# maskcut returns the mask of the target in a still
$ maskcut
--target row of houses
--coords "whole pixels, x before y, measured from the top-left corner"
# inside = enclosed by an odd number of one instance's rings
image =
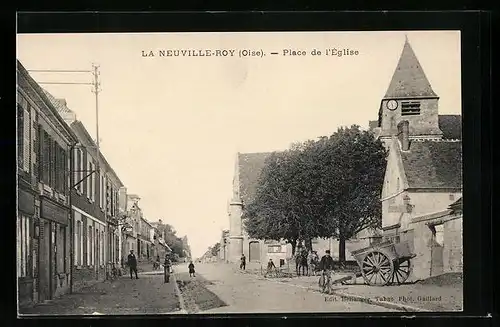
[[[413,262],[413,278],[421,279],[447,272],[462,272],[462,168],[461,115],[439,115],[438,104],[439,98],[433,90],[407,38],[386,94],[381,100],[378,112],[378,120],[369,122],[369,127],[375,138],[380,139],[389,151],[384,182],[381,195],[382,213],[382,236],[394,242],[408,241],[412,251],[417,255]],[[270,153],[237,153],[232,196],[228,206],[230,229],[222,232],[219,259],[228,262],[238,262],[243,253],[249,262],[266,263],[270,258],[276,263],[283,264],[292,258],[292,246],[285,241],[252,239],[243,227],[242,216],[244,205],[252,202],[255,195],[259,176]],[[353,259],[349,252],[371,245],[379,237],[374,237],[373,230],[367,229],[346,242],[346,260]],[[339,243],[337,239],[313,239],[313,249],[322,255],[328,248],[333,254],[338,253]]]
[[[137,196],[128,194],[125,186],[103,155],[83,124],[68,107],[65,100],[56,99],[36,82],[18,60],[17,65],[17,174],[18,178],[17,255],[18,301],[20,305],[42,302],[76,290],[88,284],[105,279],[109,273],[111,264],[120,264],[128,251],[134,249],[141,260],[169,251],[159,232],[142,216]]]

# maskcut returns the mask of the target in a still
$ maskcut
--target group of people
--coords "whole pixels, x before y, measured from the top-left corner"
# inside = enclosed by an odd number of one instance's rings
[[[315,276],[317,272],[321,272],[329,278],[334,268],[334,261],[330,254],[330,250],[326,250],[325,254],[320,260],[318,255],[316,251],[312,251],[302,250],[299,249],[295,255],[296,271],[298,276],[302,275],[307,276],[311,275],[311,273]],[[240,259],[240,270],[245,270],[246,266],[246,257],[243,253]],[[276,267],[271,257],[267,265],[267,272],[270,272],[276,269]]]
[[[135,273],[135,279],[138,279],[137,264],[137,259],[135,255],[133,250],[130,250],[130,253],[127,258],[127,264],[129,267],[130,273],[130,277],[132,280]],[[172,263],[168,253],[165,256],[163,265],[165,272],[165,282],[168,283],[170,274],[171,273]],[[195,277],[195,269],[194,265],[191,260],[188,266],[190,277]],[[160,266],[160,256],[158,255],[154,264],[154,269]]]
[[[308,276],[312,274],[314,275],[321,270],[319,267],[320,262],[319,257],[316,251],[312,251],[302,250],[299,249],[295,254],[296,273],[299,277],[301,275]]]

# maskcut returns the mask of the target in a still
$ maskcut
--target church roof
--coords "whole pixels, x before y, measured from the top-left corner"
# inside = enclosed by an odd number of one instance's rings
[[[395,98],[418,97],[437,97],[432,88],[408,40],[406,39],[398,64],[386,93],[385,98]]]
[[[409,151],[400,152],[409,188],[462,188],[462,142],[436,141],[411,141]]]
[[[455,139],[462,140],[462,120],[461,115],[439,115],[438,120],[439,127],[443,134],[443,139]]]
[[[259,153],[238,153],[239,185],[240,197],[243,202],[247,204],[252,202],[255,196],[261,172],[265,165],[266,159],[272,154],[269,152],[263,152]]]

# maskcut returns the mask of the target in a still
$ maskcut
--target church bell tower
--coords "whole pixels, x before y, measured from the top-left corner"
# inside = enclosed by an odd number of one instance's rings
[[[443,134],[438,125],[438,102],[439,98],[433,90],[407,38],[406,38],[400,58],[386,93],[380,104],[378,122],[380,130],[379,136],[381,140],[386,142],[391,139],[392,135],[397,135],[398,131],[397,126],[402,121],[409,121],[409,139],[441,139]]]

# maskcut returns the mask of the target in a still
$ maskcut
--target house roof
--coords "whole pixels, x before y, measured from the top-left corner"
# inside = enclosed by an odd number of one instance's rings
[[[58,99],[56,98],[50,93],[47,90],[43,89],[43,91],[47,97],[51,102],[60,114],[64,116],[67,115],[74,115],[74,112],[67,107],[67,102],[63,99]]]
[[[436,141],[410,141],[410,151],[402,151],[400,152],[409,188],[462,188],[462,142]]]
[[[369,130],[373,130],[375,128],[380,127],[378,126],[379,124],[378,120],[372,120],[374,121],[369,121]]]
[[[238,153],[238,165],[239,185],[240,197],[243,202],[247,204],[252,202],[255,196],[259,179],[261,172],[265,165],[265,160],[272,154],[270,152],[260,153]]]
[[[64,133],[70,143],[75,142],[78,138],[73,131],[69,127],[59,113],[57,109],[50,99],[47,96],[42,88],[30,75],[26,69],[18,59],[17,61],[17,86],[23,90],[40,108],[48,117],[53,123],[57,124],[58,130]]]
[[[443,133],[443,139],[455,139],[462,140],[462,120],[461,115],[439,115],[438,119],[439,127]]]
[[[430,84],[408,40],[406,39],[400,58],[386,93],[385,98],[395,98],[418,97],[437,97]]]
[[[450,205],[449,204],[449,209],[453,210],[451,211],[454,212],[461,212],[463,208],[462,199],[462,197],[459,198],[459,199]]]

